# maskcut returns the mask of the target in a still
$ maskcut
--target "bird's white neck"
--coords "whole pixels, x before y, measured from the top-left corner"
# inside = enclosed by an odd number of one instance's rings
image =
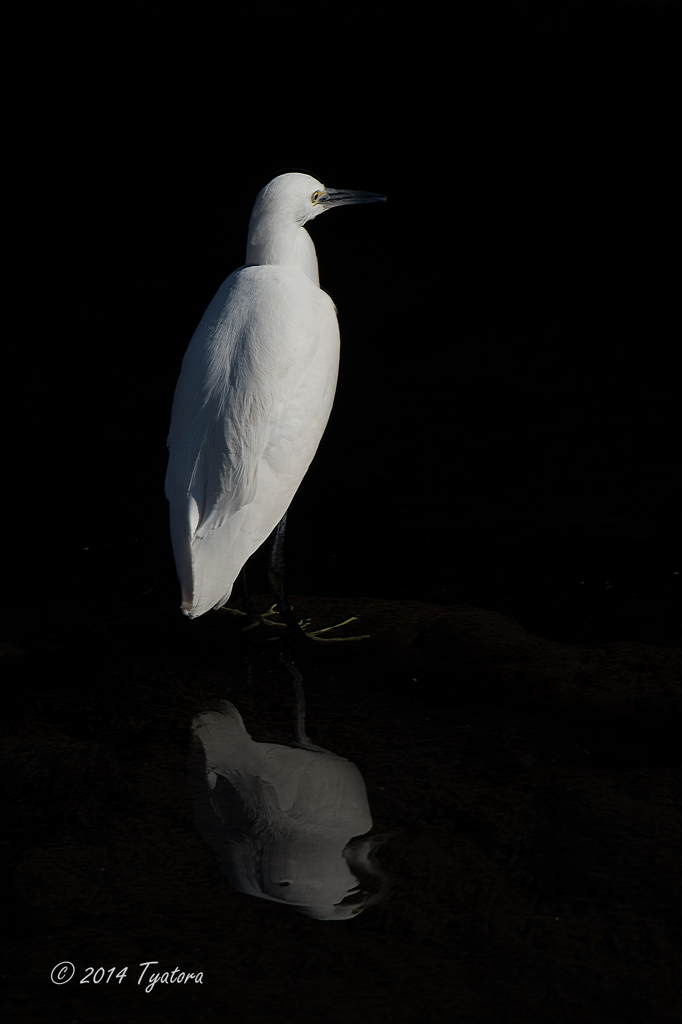
[[[246,265],[275,265],[296,267],[305,273],[319,287],[319,274],[315,248],[312,239],[304,227],[288,224],[280,226],[252,216],[249,228],[246,252]]]

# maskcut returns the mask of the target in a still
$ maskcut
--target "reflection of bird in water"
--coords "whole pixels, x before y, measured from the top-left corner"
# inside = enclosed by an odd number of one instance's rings
[[[282,550],[286,512],[314,456],[330,414],[336,386],[339,355],[339,335],[335,305],[320,287],[315,247],[303,224],[335,206],[384,200],[383,195],[327,188],[309,175],[289,172],[274,179],[258,194],[250,220],[245,265],[229,276],[211,302],[187,349],[176,389],[168,438],[169,452],[166,493],[169,500],[173,549],[182,591],[182,611],[192,618],[224,605],[245,562],[277,527],[269,567],[270,580],[277,597],[279,612],[290,627],[299,630],[285,594]]]
[[[199,714],[193,721],[194,742],[188,782],[193,795],[195,825],[217,853],[220,864],[235,888],[240,892],[289,905],[306,915],[322,920],[341,920],[351,917],[387,895],[388,886],[371,853],[386,837],[353,839],[371,830],[372,822],[364,782],[358,768],[347,760],[310,743],[301,729],[298,747],[252,741],[236,708],[228,701],[221,701],[221,710]]]

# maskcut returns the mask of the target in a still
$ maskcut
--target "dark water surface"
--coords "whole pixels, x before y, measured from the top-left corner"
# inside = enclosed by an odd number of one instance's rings
[[[547,640],[528,632],[511,617],[468,605],[438,606],[419,601],[296,599],[296,608],[323,626],[351,609],[372,639],[339,645],[312,645],[294,656],[305,680],[309,732],[314,741],[353,761],[363,772],[376,833],[391,833],[378,858],[394,884],[389,898],[350,922],[330,923],[306,919],[284,906],[246,896],[233,890],[193,824],[185,780],[189,724],[194,714],[215,697],[230,696],[255,740],[292,741],[292,684],[266,641],[255,639],[246,660],[230,616],[216,614],[194,624],[160,613],[113,622],[31,655],[10,651],[13,734],[6,745],[5,779],[10,791],[10,855],[18,928],[17,1020],[119,1020],[123,1016],[194,1021],[231,1019],[261,1021],[310,1016],[410,1021],[422,1019],[600,1021],[669,1020],[679,994],[680,713],[682,650],[626,640],[589,646]],[[141,962],[159,961],[151,970],[203,973],[203,984],[157,984],[148,995],[137,984]],[[129,968],[124,980],[76,985],[88,968]],[[58,989],[47,980],[53,965],[68,960],[76,966],[76,980]]]

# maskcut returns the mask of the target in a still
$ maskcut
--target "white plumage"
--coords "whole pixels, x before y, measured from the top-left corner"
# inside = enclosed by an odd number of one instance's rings
[[[338,373],[339,333],[335,307],[330,297],[320,289],[315,248],[303,224],[333,206],[384,199],[376,194],[328,189],[310,175],[289,172],[274,179],[258,194],[249,225],[246,265],[228,277],[205,312],[185,355],[175,394],[168,440],[169,452],[166,491],[170,506],[172,544],[181,585],[183,612],[192,618],[225,604],[241,568],[282,519],[316,451],[332,407]]]
[[[192,722],[195,744],[188,783],[193,794],[195,825],[216,852],[221,865],[234,887],[242,893],[289,905],[306,915],[322,920],[345,920],[386,896],[385,880],[372,893],[363,887],[358,877],[374,876],[375,882],[383,877],[371,859],[372,850],[386,837],[352,839],[370,831],[372,822],[364,781],[355,764],[307,741],[295,748],[251,740],[238,711],[229,701],[221,701],[221,711],[204,712]]]

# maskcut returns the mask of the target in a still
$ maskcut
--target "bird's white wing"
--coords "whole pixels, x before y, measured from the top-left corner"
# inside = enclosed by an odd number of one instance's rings
[[[244,267],[228,277],[207,310],[186,352],[175,395],[168,441],[170,455],[165,490],[171,506],[171,532],[183,593],[183,610],[194,616],[227,601],[233,581],[249,555],[264,541],[285,512],[314,455],[331,410],[338,367],[339,334],[332,300],[296,268],[273,266]]]

